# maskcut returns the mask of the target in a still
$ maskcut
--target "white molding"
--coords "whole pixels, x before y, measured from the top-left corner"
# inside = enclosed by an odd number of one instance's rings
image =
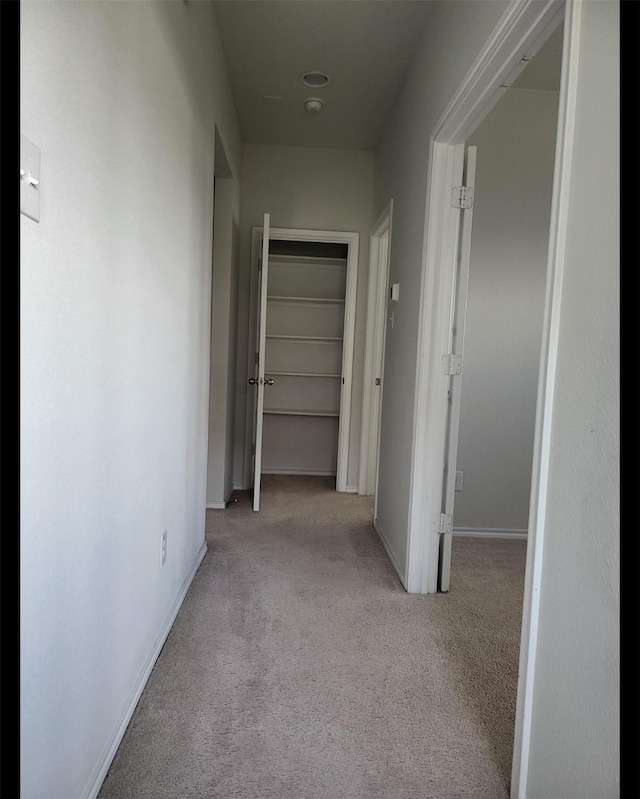
[[[522,539],[526,540],[528,536],[526,529],[487,528],[453,527],[452,535],[463,537],[503,538],[508,539]]]
[[[398,562],[390,546],[378,520],[375,517],[373,521],[373,526],[401,582],[403,586],[406,590],[406,580],[404,571]]]
[[[358,479],[358,493],[365,496],[375,495],[376,471],[372,468],[375,461],[373,449],[377,447],[379,440],[379,424],[382,388],[376,393],[374,383],[376,372],[382,373],[383,352],[386,316],[385,304],[392,236],[393,198],[391,198],[370,230],[370,242],[364,364],[359,474]],[[384,265],[380,265],[380,238],[388,230],[388,241],[386,261]]]
[[[299,475],[314,476],[336,476],[336,471],[326,471],[310,470],[289,468],[279,469],[269,468],[271,469],[262,469],[263,474]]]
[[[244,484],[242,483],[233,483],[233,491],[240,490],[247,490]]]
[[[342,375],[344,382],[341,389],[336,480],[336,491],[346,492],[350,432],[354,350],[359,248],[359,233],[351,231],[337,231],[270,227],[269,237],[284,240],[343,243],[348,245],[344,321]],[[252,247],[250,289],[249,343],[247,365],[247,377],[253,374],[254,364],[255,341],[252,333],[253,317],[256,313],[255,302],[255,267],[257,260],[257,251],[263,228],[255,225],[252,229]],[[252,395],[248,390],[245,423],[245,484],[247,480],[247,465],[251,460],[251,445],[253,441],[255,409],[255,402],[251,400]]]
[[[457,228],[451,219],[449,195],[456,168],[456,151],[503,94],[509,82],[526,67],[526,60],[543,44],[563,17],[562,0],[512,0],[430,135],[427,187],[426,219],[423,242],[423,267],[421,287],[413,430],[412,459],[407,538],[407,576],[409,592],[433,593],[437,591],[438,537],[429,536],[432,515],[442,511],[442,473],[445,443],[442,428],[446,420],[446,396],[444,376],[439,369],[440,350],[447,339],[446,321],[450,316],[452,290],[455,274],[455,239]]]
[[[511,796],[525,799],[529,766],[536,656],[542,582],[542,570],[554,395],[560,331],[562,289],[569,211],[569,201],[577,98],[582,0],[571,0],[566,6],[551,213],[545,305],[539,373],[529,519],[530,541],[528,545],[526,562],[512,771]]]
[[[134,689],[121,720],[110,739],[105,746],[97,764],[84,790],[81,795],[81,799],[96,799],[109,768],[113,760],[154,666],[161,651],[198,569],[207,552],[207,544],[203,543],[192,567],[185,579],[175,602],[160,633],[157,643],[143,667],[138,678],[134,684]]]
[[[206,502],[206,509],[226,509],[228,502],[220,501],[214,501],[212,502]]]
[[[357,494],[358,492],[358,486],[353,486],[347,485],[345,491],[347,493],[352,493]]]

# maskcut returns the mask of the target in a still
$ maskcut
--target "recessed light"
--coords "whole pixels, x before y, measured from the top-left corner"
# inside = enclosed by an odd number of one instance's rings
[[[331,80],[329,76],[324,73],[317,71],[310,71],[301,75],[300,78],[301,82],[307,86],[315,88],[320,88],[326,86]]]

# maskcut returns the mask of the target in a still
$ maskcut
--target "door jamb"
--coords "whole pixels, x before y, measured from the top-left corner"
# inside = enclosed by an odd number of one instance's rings
[[[370,235],[370,246],[364,364],[360,456],[358,494],[369,496],[375,494],[376,475],[373,471],[372,466],[375,456],[372,441],[378,446],[380,412],[382,397],[382,388],[377,396],[374,390],[374,375],[382,375],[386,306],[386,300],[392,232],[393,198],[391,198],[372,227]],[[380,252],[381,238],[386,231],[388,242],[385,263],[381,263]],[[377,415],[374,408],[377,402],[378,408]]]
[[[342,373],[343,383],[341,389],[336,482],[336,490],[340,492],[356,492],[347,485],[353,373],[357,277],[358,266],[359,232],[353,232],[284,228],[270,227],[270,238],[297,241],[339,243],[347,244],[347,264],[343,345]],[[253,424],[255,413],[255,400],[248,394],[246,415],[245,456],[245,476],[251,460],[251,449],[255,432]],[[254,277],[255,257],[262,232],[262,226],[253,226],[252,231],[252,252],[250,288],[250,313],[255,314],[255,302],[254,295],[256,290]],[[248,363],[248,375],[253,374],[254,365],[255,337],[251,335],[256,323],[250,319]]]
[[[432,532],[432,519],[440,512],[445,441],[442,432],[446,408],[445,374],[438,366],[450,331],[455,258],[451,257],[455,227],[451,223],[450,184],[446,178],[452,171],[456,146],[465,141],[564,18],[565,22],[548,253],[545,304],[539,374],[525,577],[512,775],[511,796],[525,799],[529,761],[533,689],[536,653],[552,415],[558,343],[563,267],[568,216],[568,198],[574,131],[580,35],[581,0],[548,0],[544,4],[533,0],[513,0],[431,134],[429,146],[428,192],[423,244],[423,272],[421,289],[415,405],[406,572],[408,593],[433,593],[437,592],[438,536]]]

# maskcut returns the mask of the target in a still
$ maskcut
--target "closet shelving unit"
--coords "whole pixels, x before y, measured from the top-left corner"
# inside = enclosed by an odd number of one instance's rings
[[[267,289],[267,317],[265,378],[274,381],[265,392],[263,471],[281,473],[336,474],[341,389],[347,257],[342,258],[306,255],[302,256],[278,254],[276,246],[269,256],[269,273]]]

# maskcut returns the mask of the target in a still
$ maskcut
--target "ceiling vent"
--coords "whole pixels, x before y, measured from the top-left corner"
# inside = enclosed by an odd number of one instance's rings
[[[321,88],[327,85],[330,81],[330,77],[324,73],[317,71],[309,71],[300,76],[300,79],[303,84],[309,87],[316,88]]]

